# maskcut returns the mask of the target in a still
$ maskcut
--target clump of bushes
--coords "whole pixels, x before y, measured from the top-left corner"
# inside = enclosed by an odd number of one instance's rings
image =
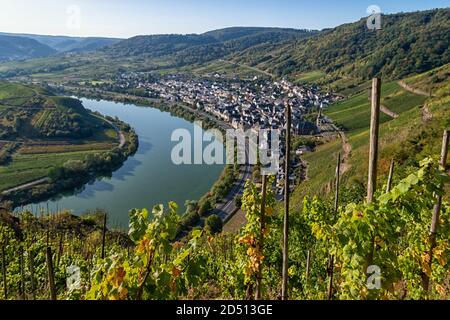
[[[220,217],[214,214],[208,217],[205,222],[205,230],[213,235],[222,232],[223,228],[223,223]]]
[[[6,165],[11,161],[12,157],[13,154],[18,147],[20,145],[17,143],[10,143],[12,144],[7,144],[2,148],[0,150],[0,165]]]

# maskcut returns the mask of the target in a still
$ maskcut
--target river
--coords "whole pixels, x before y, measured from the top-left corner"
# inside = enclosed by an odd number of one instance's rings
[[[181,128],[189,130],[192,136],[195,124],[161,111],[155,108],[145,107],[108,101],[98,101],[82,98],[83,105],[88,109],[99,112],[104,115],[116,117],[129,124],[135,129],[139,137],[139,148],[136,154],[128,159],[120,169],[113,173],[112,178],[101,178],[92,183],[87,185],[78,192],[67,195],[60,195],[52,200],[28,206],[35,212],[48,207],[52,211],[67,209],[78,215],[97,208],[105,209],[109,215],[109,224],[114,227],[127,228],[128,224],[128,211],[134,208],[148,208],[150,211],[153,206],[161,203],[166,204],[170,201],[178,202],[181,215],[184,211],[184,204],[186,200],[197,200],[209,190],[224,169],[224,165],[176,165],[172,163],[171,156],[172,147],[177,143],[170,140],[173,130]]]

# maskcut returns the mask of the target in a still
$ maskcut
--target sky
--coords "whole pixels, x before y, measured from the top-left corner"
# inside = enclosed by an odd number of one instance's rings
[[[200,33],[221,28],[235,26],[256,26],[285,27],[301,29],[320,29],[334,27],[344,23],[356,21],[362,17],[368,16],[367,9],[370,5],[377,5],[383,13],[407,12],[421,10],[450,7],[449,0],[338,0],[216,0],[38,0],[0,0],[0,32],[80,36],[99,36],[127,38],[137,35],[177,33]]]

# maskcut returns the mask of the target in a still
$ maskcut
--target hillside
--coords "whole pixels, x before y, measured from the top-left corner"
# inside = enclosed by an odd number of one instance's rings
[[[450,32],[450,9],[439,9],[429,11],[383,15],[382,30],[376,31],[367,30],[365,19],[328,30],[323,31],[311,38],[293,41],[281,47],[269,45],[254,47],[230,57],[232,61],[259,68],[279,76],[288,76],[293,80],[302,80],[313,72],[319,73],[319,77],[313,77],[312,82],[318,82],[323,84],[332,83],[338,91],[361,83],[375,76],[379,76],[389,79],[401,79],[408,75],[420,73],[440,66],[450,62],[450,40],[448,36]]]
[[[3,61],[15,60],[24,59],[30,59],[34,58],[43,57],[56,53],[57,51],[35,40],[21,37],[0,35],[0,62]]]
[[[442,81],[436,81],[438,77],[450,73],[450,64],[447,65],[419,75],[407,78],[403,82],[387,81],[382,85],[382,105],[399,116],[394,118],[384,113],[380,115],[380,148],[379,171],[379,187],[385,182],[391,160],[394,159],[398,176],[402,175],[409,165],[418,165],[419,160],[431,155],[439,154],[441,145],[442,130],[450,128],[450,84],[448,80]],[[349,153],[344,163],[345,170],[343,178],[343,184],[348,193],[353,195],[358,194],[362,198],[365,193],[364,185],[367,178],[367,162],[369,147],[370,103],[367,91],[343,100],[329,107],[325,112],[326,116],[333,120],[343,131],[346,142],[350,147],[345,148],[342,139],[337,135],[331,141],[317,147],[316,151],[304,156],[304,160],[308,162],[308,180],[301,184],[293,194],[293,207],[300,207],[304,196],[331,192],[334,173],[338,152],[342,155]],[[428,91],[431,89],[436,94],[432,97],[417,92]],[[408,83],[410,87],[407,91],[400,83]]]
[[[139,208],[130,210],[128,233],[108,230],[108,213],[98,209],[77,218],[67,212],[49,212],[39,206],[40,214],[12,209],[35,200],[45,201],[55,195],[81,187],[100,175],[108,176],[136,150],[137,136],[129,126],[116,119],[106,118],[88,111],[79,100],[55,95],[49,88],[0,81],[0,236],[2,273],[0,298],[26,300],[182,300],[183,309],[195,299],[273,300],[450,300],[450,165],[439,166],[443,130],[450,131],[450,9],[384,16],[383,29],[377,32],[367,30],[364,20],[319,32],[266,28],[229,28],[198,35],[168,35],[138,36],[89,53],[64,55],[0,65],[0,76],[24,80],[67,84],[68,88],[123,100],[144,106],[158,101],[146,97],[142,79],[122,74],[132,71],[207,74],[217,72],[250,77],[259,74],[276,79],[286,77],[293,81],[315,83],[334,88],[341,98],[329,105],[316,100],[315,106],[324,109],[316,130],[305,136],[293,135],[292,154],[301,150],[300,181],[289,197],[290,205],[286,210],[274,193],[275,177],[269,177],[265,185],[258,164],[247,177],[242,196],[231,200],[240,209],[234,217],[241,216],[234,228],[223,228],[220,216],[211,215],[200,225],[180,236],[180,232],[201,211],[208,212],[220,193],[233,184],[238,167],[230,166],[203,200],[186,202],[186,216],[179,216],[179,206],[172,202],[147,209]],[[382,77],[377,186],[373,201],[366,201],[371,107],[369,84],[373,76]],[[175,84],[180,76],[169,82],[175,92],[163,89],[165,101],[183,91],[194,104],[206,96],[192,98],[192,92],[201,90],[194,84],[186,88]],[[260,90],[240,89],[251,101],[237,98],[233,104],[265,107],[254,97],[265,92],[263,84]],[[180,107],[190,120],[198,120],[203,111],[174,103],[163,107],[172,112]],[[218,80],[213,86],[221,88],[212,103],[224,103],[218,98],[229,95]],[[102,92],[102,83],[115,85],[126,92]],[[151,179],[143,179],[170,194],[171,188]],[[270,94],[282,100],[289,92],[284,87]],[[387,178],[391,161],[395,164],[391,186],[387,187]],[[307,121],[316,119],[318,108],[310,107]],[[158,150],[147,141],[143,152]],[[184,178],[192,188],[197,181]],[[286,173],[283,178],[287,183],[292,178]],[[135,192],[129,183],[125,192]],[[94,198],[100,205],[106,201]],[[442,194],[442,207],[437,199]]]
[[[74,40],[70,38],[66,41],[53,47],[60,52],[74,52],[78,53],[87,52],[92,52],[100,49],[114,44],[122,40],[120,39],[105,38],[91,37],[86,38],[80,38]]]
[[[128,39],[106,48],[102,51],[108,55],[116,57],[131,57],[140,58],[144,57],[159,58],[164,57],[165,60],[175,66],[182,66],[194,63],[202,63],[213,60],[218,59],[230,54],[239,52],[255,45],[268,44],[278,44],[308,37],[316,33],[315,31],[274,28],[257,28],[236,27],[212,31],[199,35],[195,34],[185,35],[161,35],[139,36]]]

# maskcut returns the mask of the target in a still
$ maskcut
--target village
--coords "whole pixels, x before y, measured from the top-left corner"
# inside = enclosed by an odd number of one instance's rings
[[[235,129],[252,130],[256,133],[264,129],[280,130],[280,165],[277,176],[277,194],[280,199],[284,193],[284,156],[285,146],[284,131],[286,124],[285,105],[291,106],[292,114],[292,125],[291,130],[294,135],[314,135],[320,133],[320,122],[324,120],[321,111],[338,98],[330,93],[322,93],[318,87],[297,85],[285,80],[277,81],[263,80],[256,77],[250,80],[233,79],[225,78],[218,74],[214,74],[209,77],[199,78],[181,74],[174,74],[153,78],[147,74],[135,73],[123,73],[115,78],[111,90],[116,91],[125,91],[132,89],[144,96],[155,98],[174,103],[181,103],[195,109],[212,115]],[[299,156],[303,153],[310,151],[306,146],[300,146],[292,160],[291,166],[292,170],[289,178],[292,190],[300,182],[302,162]],[[314,115],[313,120],[310,115]]]

